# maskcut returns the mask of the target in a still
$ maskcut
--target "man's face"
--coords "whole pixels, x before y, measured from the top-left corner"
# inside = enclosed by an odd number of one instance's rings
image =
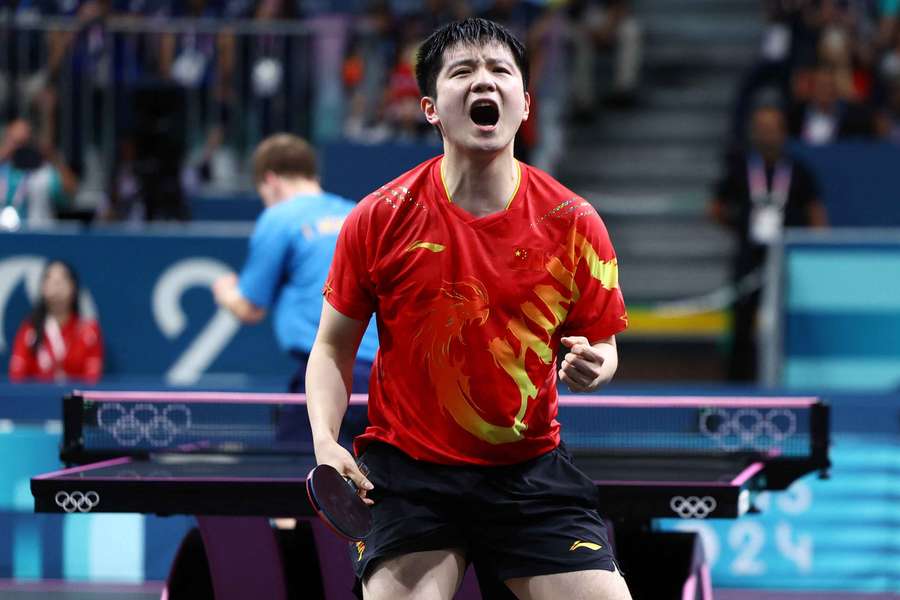
[[[812,101],[816,106],[823,110],[829,110],[838,100],[838,94],[837,83],[833,74],[829,71],[821,70],[815,74],[813,81]]]
[[[784,121],[781,113],[776,110],[764,109],[757,111],[754,115],[752,125],[752,139],[755,146],[759,151],[765,154],[780,150],[785,141],[785,130]]]
[[[523,88],[523,78],[510,50],[500,43],[490,43],[483,45],[458,45],[445,50],[443,64],[436,81],[437,98],[425,97],[420,103],[430,124],[439,126],[445,141],[453,145],[478,152],[498,152],[511,144],[521,124],[528,117],[530,98]]]

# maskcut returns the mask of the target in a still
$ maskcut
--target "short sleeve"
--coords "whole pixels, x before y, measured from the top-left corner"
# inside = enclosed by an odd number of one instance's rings
[[[271,207],[262,213],[255,227],[249,243],[249,255],[240,276],[239,287],[242,296],[258,307],[267,309],[273,304],[291,248],[291,223]]]
[[[324,299],[339,312],[351,318],[364,321],[368,320],[377,307],[375,288],[372,275],[372,266],[375,262],[375,246],[369,239],[374,232],[372,204],[363,201],[352,210],[344,222],[339,235],[331,268],[323,290]]]
[[[574,244],[573,253],[576,260],[574,283],[577,289],[574,305],[570,311],[563,326],[563,335],[585,336],[592,344],[623,331],[628,325],[627,313],[618,280],[618,267],[617,258],[604,223],[592,208],[589,213],[576,220],[570,240]]]

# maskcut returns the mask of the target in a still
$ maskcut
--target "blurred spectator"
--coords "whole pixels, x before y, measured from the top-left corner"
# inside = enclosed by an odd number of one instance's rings
[[[776,0],[763,1],[765,16],[765,23],[758,56],[755,63],[741,80],[735,107],[732,136],[735,143],[741,145],[745,143],[745,125],[749,119],[749,112],[759,99],[759,95],[765,90],[770,97],[770,101],[788,103],[791,97],[790,88],[792,61],[797,52],[792,53],[792,45],[796,48],[799,36],[796,31],[800,22],[795,6]],[[771,99],[773,91],[779,97]]]
[[[48,263],[41,280],[40,296],[31,313],[18,330],[15,340],[9,367],[10,381],[21,382],[29,380],[51,382],[74,380],[96,383],[101,376],[103,369],[103,342],[97,321],[80,317],[79,302],[80,289],[77,275],[70,265],[62,261],[55,260]]]
[[[467,0],[425,0],[421,10],[416,16],[415,21],[420,29],[416,31],[417,36],[424,40],[430,32],[449,22],[463,19],[471,15],[471,10]]]
[[[710,207],[711,216],[718,222],[734,231],[739,239],[733,274],[734,285],[739,290],[745,287],[747,278],[755,276],[764,263],[769,246],[779,239],[785,227],[823,227],[827,225],[827,215],[819,199],[819,186],[812,172],[803,164],[787,154],[785,120],[781,110],[772,106],[764,106],[756,109],[752,116],[749,148],[731,157],[717,186]],[[733,312],[733,338],[728,370],[729,379],[741,381],[755,380],[757,369],[755,342],[756,319],[760,298],[759,289],[738,297]]]
[[[40,116],[39,122],[41,145],[48,147],[63,147],[69,163],[79,176],[84,176],[88,168],[88,151],[98,147],[104,134],[115,126],[115,113],[104,92],[113,85],[112,50],[106,30],[106,20],[112,12],[112,0],[59,0],[39,3],[42,17],[73,17],[74,29],[50,29],[47,34],[47,57],[42,69],[26,82],[26,97],[36,106]],[[62,112],[68,112],[70,118],[60,119]]]
[[[56,220],[58,210],[66,206],[78,188],[78,179],[59,154],[52,148],[40,149],[35,142],[31,127],[25,120],[17,119],[7,124],[0,147],[0,230],[17,230],[24,223],[30,228],[48,226]]]
[[[529,117],[520,130],[520,134],[530,146],[529,157],[530,164],[552,174],[565,150],[565,118],[570,109],[571,63],[571,50],[570,46],[571,26],[570,18],[563,6],[551,6],[532,25],[527,43],[528,49],[536,49],[530,56],[530,74],[529,89],[531,96],[531,107]]]
[[[521,0],[494,0],[489,7],[478,16],[499,23],[508,29],[519,39],[524,43],[528,40],[532,27],[543,11],[543,8],[532,2]],[[530,52],[536,52],[537,48],[530,48]]]
[[[420,42],[416,40],[407,43],[402,47],[389,77],[387,89],[385,95],[385,115],[387,124],[391,131],[393,137],[398,140],[410,142],[419,140],[431,130],[424,118],[420,106],[420,100],[421,96],[415,76],[415,57]]]
[[[136,223],[145,221],[147,217],[146,202],[141,185],[137,163],[138,156],[135,142],[132,138],[126,137],[120,140],[103,200],[98,208],[97,215],[101,221],[122,221]]]
[[[4,128],[2,140],[0,140],[0,165],[9,160],[17,149],[27,144],[31,141],[32,134],[31,127],[28,122],[23,119],[13,119]]]
[[[188,120],[185,108],[185,90],[170,82],[134,88],[128,100],[134,116],[134,127],[123,132],[117,143],[117,151],[105,184],[104,198],[99,209],[99,217],[108,220],[187,220],[189,214],[182,187],[182,170],[186,153]]]
[[[849,138],[871,138],[874,134],[874,125],[871,113],[866,106],[840,96],[836,72],[832,67],[820,66],[812,74],[807,95],[806,90],[797,90],[794,95],[798,100],[791,109],[789,120],[789,128],[791,135],[813,145],[822,145]]]
[[[607,0],[603,2],[587,0],[576,0],[568,4],[574,33],[575,54],[572,95],[576,115],[587,116],[595,114],[596,102],[595,82],[597,73],[595,55],[600,52],[611,52],[613,59],[613,73],[611,87],[604,100],[609,104],[624,107],[631,106],[636,102],[643,48],[642,28],[632,10],[630,0]]]
[[[208,0],[189,0],[173,3],[168,16],[185,19],[186,27],[163,35],[160,41],[160,74],[164,79],[175,83],[183,89],[184,104],[179,113],[169,113],[168,118],[175,120],[180,118],[187,129],[181,136],[184,143],[190,143],[195,137],[202,140],[198,154],[192,161],[200,174],[209,177],[213,172],[211,161],[223,147],[229,119],[234,117],[235,88],[232,84],[235,72],[236,46],[234,35],[222,20],[222,8],[218,3]],[[234,11],[243,8],[229,3],[225,8]],[[233,175],[236,168],[232,167],[226,175]]]
[[[772,89],[780,96],[776,101],[796,107],[789,118],[790,130],[796,135],[803,135],[813,143],[827,143],[839,138],[872,136],[871,115],[867,115],[868,106],[879,93],[879,53],[883,52],[886,45],[879,34],[881,16],[869,0],[767,0],[764,4],[767,22],[759,57],[753,67],[742,81],[735,109],[734,136],[739,144],[743,143],[743,123],[747,121],[748,112],[760,99],[760,92],[765,91],[770,99]],[[809,129],[804,131],[805,107],[814,102],[812,95],[819,96],[819,102],[828,106],[825,117],[810,114]],[[837,113],[831,113],[832,104],[841,103]],[[828,95],[834,96],[833,100],[822,100]]]
[[[365,143],[377,143],[387,139],[391,133],[384,122],[384,91],[389,72],[398,52],[399,35],[390,4],[387,0],[375,0],[369,4],[365,13],[358,19],[355,34],[349,45],[349,51],[343,65],[343,82],[348,98],[348,110],[344,125],[344,135],[349,139]]]
[[[253,123],[255,127],[254,135],[256,139],[264,138],[277,131],[299,131],[297,113],[306,113],[309,107],[291,105],[292,87],[296,87],[297,81],[289,67],[291,58],[304,50],[301,36],[279,34],[262,30],[258,35],[242,36],[242,64],[246,66],[249,73],[245,80],[249,82]],[[258,0],[253,15],[254,22],[261,24],[297,19],[297,14],[293,0]]]

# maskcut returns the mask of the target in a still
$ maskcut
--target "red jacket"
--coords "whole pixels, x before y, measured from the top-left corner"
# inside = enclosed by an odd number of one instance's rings
[[[26,320],[20,327],[16,336],[9,368],[9,377],[11,381],[18,382],[29,380],[50,382],[76,379],[94,383],[100,378],[103,370],[103,342],[97,321],[81,319],[73,316],[61,327],[54,327],[49,321],[45,328],[44,337],[36,354],[31,349],[36,333],[30,321]]]

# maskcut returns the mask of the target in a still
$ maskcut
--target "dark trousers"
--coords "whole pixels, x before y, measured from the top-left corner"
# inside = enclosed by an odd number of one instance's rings
[[[756,333],[756,324],[760,301],[761,293],[757,291],[738,300],[733,308],[733,334],[732,345],[728,363],[728,378],[733,381],[750,382],[756,381],[758,372],[758,364]]]
[[[290,444],[311,442],[310,427],[306,405],[287,405],[279,409],[277,441]],[[365,410],[348,410],[341,431],[341,443],[348,443],[354,437],[362,433],[366,425],[367,415]],[[294,393],[305,393],[305,377],[309,354],[302,351],[292,351],[291,355],[298,361],[298,367],[289,384],[289,392]],[[372,363],[364,360],[358,360],[354,363],[352,389],[353,393],[367,393]]]

